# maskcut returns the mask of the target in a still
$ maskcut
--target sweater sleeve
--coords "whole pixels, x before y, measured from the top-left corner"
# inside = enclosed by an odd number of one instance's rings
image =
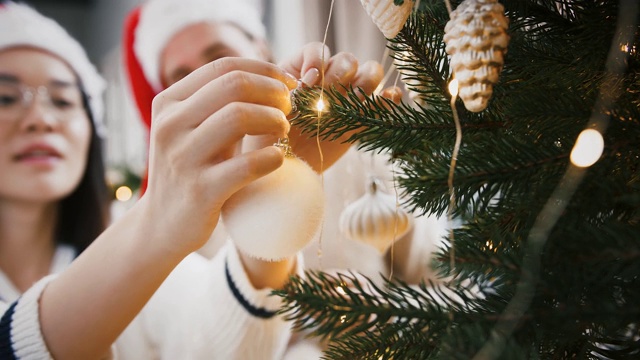
[[[15,302],[9,305],[5,303],[3,307],[5,310],[0,321],[0,359],[53,359],[47,348],[41,330],[39,318],[39,300],[42,293],[47,284],[56,277],[52,275],[44,278],[36,283]]]
[[[291,334],[290,324],[275,312],[281,307],[281,299],[271,295],[271,289],[253,289],[235,248],[229,241],[211,261],[198,254],[191,254],[176,268],[150,300],[135,321],[138,331],[125,332],[117,344],[144,344],[145,351],[153,353],[153,358],[215,359],[280,359],[283,355]],[[118,360],[135,359],[118,348]],[[302,271],[302,261],[298,256],[297,266],[298,274]]]

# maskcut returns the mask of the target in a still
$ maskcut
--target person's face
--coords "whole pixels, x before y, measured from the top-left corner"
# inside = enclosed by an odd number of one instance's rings
[[[203,22],[186,27],[175,35],[168,43],[163,50],[160,61],[160,68],[162,85],[166,88],[178,81],[196,69],[214,60],[225,57],[240,57],[263,60],[268,60],[266,54],[263,43],[252,39],[235,25],[227,23],[209,23]]]
[[[91,135],[91,124],[82,102],[82,96],[76,75],[66,63],[51,54],[31,48],[14,48],[0,51],[0,199],[8,199],[37,202],[47,202],[60,200],[71,193],[78,185],[85,170]]]

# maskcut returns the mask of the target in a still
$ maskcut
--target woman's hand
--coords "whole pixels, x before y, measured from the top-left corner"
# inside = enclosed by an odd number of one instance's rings
[[[340,84],[347,87],[351,86],[355,88],[360,87],[366,95],[370,95],[376,88],[383,77],[382,65],[372,60],[360,65],[357,60],[352,54],[343,52],[332,56],[328,48],[320,43],[316,42],[307,45],[295,56],[290,59],[279,64],[286,72],[300,79],[306,86],[323,85],[327,88],[334,86],[344,92]],[[350,144],[342,142],[350,136],[350,132],[335,141],[321,141],[322,158],[315,137],[306,134],[302,135],[301,130],[294,127],[289,134],[290,144],[295,155],[304,160],[318,173],[324,171],[342,156],[349,148]],[[264,146],[275,142],[278,138],[272,137],[251,137],[245,144],[245,150]],[[324,74],[324,82],[321,80]]]
[[[290,129],[286,116],[291,109],[290,92],[296,85],[296,79],[274,65],[253,60],[236,58],[224,58],[202,67],[156,96],[153,103],[153,119],[151,131],[148,190],[141,200],[149,217],[155,220],[151,231],[156,236],[163,238],[167,246],[174,246],[177,251],[190,252],[197,249],[206,242],[217,223],[222,205],[233,193],[256,179],[273,171],[283,163],[283,153],[279,148],[272,146],[260,147],[253,151],[241,154],[238,150],[244,135],[268,135],[276,138],[285,136]]]
[[[275,65],[247,59],[229,58],[214,62],[197,70],[156,97],[153,104],[153,124],[151,131],[149,182],[147,191],[128,213],[109,227],[54,281],[44,290],[39,301],[39,313],[43,336],[50,351],[56,359],[93,359],[107,353],[112,344],[184,257],[205,243],[217,223],[222,204],[236,191],[252,181],[278,168],[284,159],[280,148],[269,146],[242,154],[237,151],[239,142],[245,134],[258,135],[284,136],[290,128],[285,116],[291,109],[289,91],[296,86],[296,80]]]
[[[314,42],[305,46],[299,54],[280,64],[283,69],[294,76],[299,78],[307,86],[322,85],[326,88],[333,86],[342,93],[346,91],[342,86],[346,87],[361,88],[364,95],[370,95],[378,87],[384,75],[382,66],[377,61],[370,61],[360,64],[353,54],[342,52],[332,56],[329,49],[318,42]],[[350,137],[351,132],[346,133],[340,138],[330,141],[320,141],[321,155],[316,139],[308,134],[301,134],[301,129],[294,127],[290,133],[290,140],[294,153],[305,160],[319,173],[327,169],[341,157],[349,148],[351,144],[343,142]]]

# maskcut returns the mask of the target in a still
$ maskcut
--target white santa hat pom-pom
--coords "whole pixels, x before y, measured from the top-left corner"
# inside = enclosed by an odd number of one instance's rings
[[[222,209],[222,219],[229,234],[236,247],[246,254],[255,258],[270,261],[278,260],[293,256],[311,241],[320,227],[324,212],[324,196],[319,176],[303,161],[294,157],[285,157],[283,165],[275,171],[243,188],[226,201]]]

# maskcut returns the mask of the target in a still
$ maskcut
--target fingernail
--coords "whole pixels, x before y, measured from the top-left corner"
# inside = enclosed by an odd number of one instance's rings
[[[304,75],[301,80],[304,84],[308,86],[312,86],[316,84],[320,76],[320,71],[316,68],[310,68]]]
[[[289,73],[285,73],[287,87],[291,89],[295,89],[296,88],[298,84],[298,80],[291,74]]]

